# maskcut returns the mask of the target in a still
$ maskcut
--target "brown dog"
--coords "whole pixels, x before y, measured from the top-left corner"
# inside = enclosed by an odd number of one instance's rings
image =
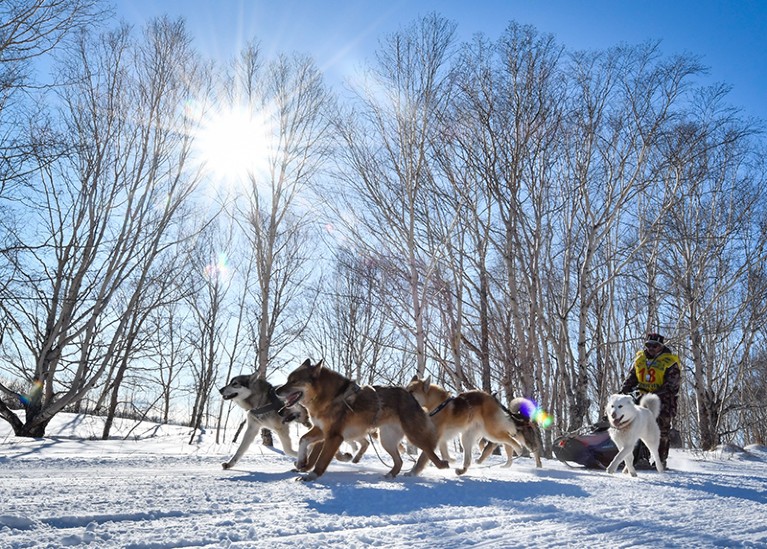
[[[314,427],[300,439],[296,466],[299,471],[314,469],[301,479],[308,481],[314,480],[323,474],[343,441],[358,441],[377,428],[382,446],[394,460],[394,465],[386,477],[394,477],[401,471],[402,459],[399,453],[399,443],[406,435],[410,442],[422,450],[423,455],[432,460],[438,468],[448,468],[448,463],[439,459],[434,452],[438,437],[434,426],[420,406],[403,387],[368,386],[360,387],[345,377],[324,367],[321,361],[313,366],[308,358],[302,365],[288,375],[287,382],[276,390],[278,396],[285,400],[288,407],[301,402],[308,410]]]
[[[424,408],[431,411],[430,415],[437,429],[444,459],[444,443],[454,437],[460,435],[464,451],[463,466],[455,471],[459,475],[466,472],[471,462],[472,450],[482,436],[491,442],[504,444],[507,454],[507,466],[511,465],[513,452],[525,446],[534,454],[537,466],[541,467],[539,445],[531,441],[525,434],[526,429],[520,429],[510,413],[492,396],[482,391],[467,391],[453,397],[443,388],[430,383],[430,378],[424,380],[414,377],[407,389]],[[427,464],[422,454],[413,469],[416,474]]]
[[[518,435],[514,437],[521,444],[528,449],[535,459],[536,467],[542,467],[541,456],[541,441],[538,427],[536,423],[528,417],[525,408],[531,406],[531,401],[523,398],[515,398],[509,403],[509,407],[504,409],[515,424],[518,434],[522,437],[521,441]],[[477,459],[477,463],[482,463],[494,450],[499,444],[488,441],[484,447],[480,457]],[[512,463],[512,453],[514,449],[509,446],[505,446],[507,457],[507,461],[503,467],[509,467]]]

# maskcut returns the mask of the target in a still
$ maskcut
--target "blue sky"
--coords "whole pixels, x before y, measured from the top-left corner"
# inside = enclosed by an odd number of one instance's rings
[[[458,23],[459,37],[466,39],[478,31],[496,39],[511,20],[536,26],[539,31],[551,33],[570,50],[604,48],[623,42],[634,44],[657,38],[666,54],[686,52],[701,56],[704,64],[710,68],[710,80],[731,85],[730,102],[747,113],[767,121],[767,0],[589,0],[500,0],[486,1],[388,0],[117,0],[118,14],[130,23],[138,25],[151,17],[165,13],[184,17],[197,46],[202,52],[224,59],[232,57],[246,41],[257,37],[267,54],[296,51],[311,54],[331,79],[340,78],[373,54],[379,38],[409,23],[419,16],[434,11]]]

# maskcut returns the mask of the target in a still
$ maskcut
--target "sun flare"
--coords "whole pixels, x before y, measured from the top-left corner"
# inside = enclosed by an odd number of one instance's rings
[[[212,176],[223,180],[240,181],[249,175],[265,169],[268,162],[268,126],[263,118],[241,108],[228,108],[214,111],[203,119],[195,141],[199,159]]]

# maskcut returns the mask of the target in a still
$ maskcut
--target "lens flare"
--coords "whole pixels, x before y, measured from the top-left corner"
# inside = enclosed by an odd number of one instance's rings
[[[533,401],[529,399],[524,399],[520,407],[520,413],[529,420],[535,422],[542,428],[547,428],[551,426],[553,422],[553,417],[541,407],[540,407]]]
[[[38,398],[43,388],[43,384],[42,380],[35,380],[32,385],[31,389],[27,394],[19,395],[19,399],[22,405],[26,406]]]
[[[204,274],[207,279],[211,281],[221,281],[226,280],[229,276],[231,271],[228,263],[228,259],[225,253],[219,253],[216,261],[209,264],[204,267]]]

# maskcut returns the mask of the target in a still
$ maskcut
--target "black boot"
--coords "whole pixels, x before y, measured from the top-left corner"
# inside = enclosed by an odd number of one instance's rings
[[[634,455],[634,466],[636,470],[649,470],[655,468],[650,463],[650,453],[648,448],[640,440],[635,448]]]

